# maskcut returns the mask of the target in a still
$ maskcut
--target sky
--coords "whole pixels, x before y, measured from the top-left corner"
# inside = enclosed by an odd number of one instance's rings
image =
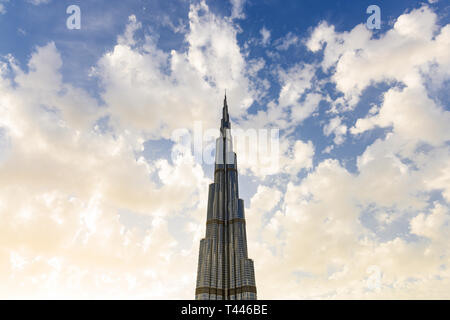
[[[240,195],[245,205],[249,257],[253,259],[259,299],[450,299],[450,291],[450,59],[449,5],[444,1],[273,1],[238,0],[224,1],[150,1],[0,0],[0,243],[0,298],[52,299],[194,299],[199,243],[205,233],[207,190],[213,179],[213,166],[204,152],[218,134],[223,98],[226,89],[233,135],[257,133],[257,143],[247,143],[237,152]],[[73,4],[80,8],[80,29],[68,29],[66,9]],[[380,8],[381,28],[369,28],[367,8],[374,4]]]

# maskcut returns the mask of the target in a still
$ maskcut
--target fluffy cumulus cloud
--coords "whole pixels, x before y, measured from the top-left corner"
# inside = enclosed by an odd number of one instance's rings
[[[63,81],[61,56],[53,41],[36,49],[29,60],[27,71],[21,68],[11,54],[1,61],[0,141],[2,146],[0,169],[0,213],[2,220],[0,243],[1,275],[0,296],[7,297],[95,297],[189,298],[193,295],[195,276],[184,272],[185,268],[196,270],[196,257],[182,267],[175,261],[196,256],[202,228],[198,228],[201,209],[206,205],[207,180],[201,167],[189,152],[173,163],[170,159],[145,160],[141,155],[146,137],[169,138],[172,131],[184,123],[190,130],[194,120],[210,121],[218,111],[208,106],[225,87],[236,97],[237,113],[244,111],[253,100],[245,74],[245,64],[235,40],[236,32],[231,23],[213,15],[203,2],[190,9],[190,32],[187,40],[190,44],[188,51],[167,53],[157,49],[151,34],[139,40],[134,33],[142,27],[135,17],[131,16],[125,32],[119,36],[113,49],[102,57],[91,73],[101,81],[105,105],[101,106],[85,91]],[[169,225],[177,215],[183,222],[182,229],[174,234]],[[220,64],[231,67],[231,73],[213,67]],[[182,246],[182,235],[193,245]]]
[[[248,114],[248,109],[263,96],[258,72],[268,66],[263,59],[251,60],[239,45],[237,20],[244,18],[244,1],[233,1],[229,18],[216,15],[203,1],[189,6],[189,27],[184,34],[185,49],[166,51],[159,47],[156,35],[145,29],[133,14],[112,48],[98,59],[90,74],[99,80],[101,104],[86,91],[66,82],[61,72],[64,62],[56,44],[52,42],[35,48],[25,69],[11,54],[0,59],[0,262],[0,298],[193,298],[199,240],[203,236],[209,179],[191,151],[179,141],[173,141],[173,151],[184,151],[175,159],[144,157],[147,139],[169,139],[180,126],[193,131],[197,120],[206,128],[216,128],[219,109],[211,106],[227,88],[234,130],[279,128],[278,136],[266,136],[277,148],[276,166],[262,167],[258,161],[246,161],[238,150],[239,172],[254,176],[257,186],[246,208],[249,255],[254,259],[259,298],[450,298],[450,248],[448,238],[450,223],[450,117],[448,108],[435,92],[448,88],[450,27],[439,25],[436,13],[426,6],[402,14],[388,31],[376,37],[362,25],[341,33],[325,21],[314,27],[307,40],[291,33],[275,44],[281,51],[302,43],[319,59],[314,64],[295,61],[286,68],[278,66],[271,71],[280,88],[264,109]],[[321,102],[329,104],[325,121],[320,121],[319,134],[334,141],[319,158],[315,142],[294,130],[316,116]],[[344,160],[333,158],[333,150],[362,138],[376,127],[386,131],[354,157],[354,170],[349,170]],[[353,117],[364,91],[382,82],[388,87],[368,113]],[[270,30],[263,28],[257,42],[265,48],[270,44]],[[330,83],[335,86],[337,99],[332,99],[323,87]],[[319,67],[326,78],[316,78]]]
[[[338,117],[334,117],[336,118],[331,119],[329,123],[325,126],[324,127],[324,134],[327,136],[334,134],[335,138],[334,137],[334,141],[336,144],[340,144],[344,141],[344,137],[347,132],[347,126],[341,123],[341,119]]]
[[[186,160],[180,164],[149,163],[142,157],[136,158],[134,153],[142,147],[142,140],[125,131],[101,132],[95,122],[105,113],[86,92],[63,82],[60,72],[61,59],[55,44],[51,43],[34,51],[28,65],[29,71],[25,72],[16,65],[12,57],[2,65],[0,124],[6,148],[2,150],[0,195],[0,214],[2,218],[0,252],[2,262],[0,293],[2,297],[64,297],[127,296],[164,298],[174,293],[183,295],[181,288],[194,280],[186,278],[168,287],[173,259],[178,259],[191,252],[177,250],[177,242],[168,230],[168,216],[189,207],[195,210],[195,205],[205,200],[203,196],[193,198],[196,181],[202,190],[206,188],[202,169]],[[137,221],[150,219],[149,225],[144,228],[124,224],[119,214],[120,210],[128,210]],[[159,187],[149,178],[152,173],[158,174],[165,185]],[[190,181],[188,186],[166,179],[167,175]],[[171,197],[177,193],[177,201]],[[183,213],[189,215],[189,209]]]
[[[286,290],[285,298],[437,298],[448,297],[449,274],[446,266],[449,261],[448,241],[446,237],[450,212],[448,205],[436,204],[430,207],[420,201],[409,201],[413,196],[406,194],[406,190],[416,192],[422,190],[408,190],[407,174],[396,173],[396,177],[389,175],[397,170],[387,170],[383,167],[376,173],[381,182],[369,181],[363,176],[354,176],[349,173],[335,160],[326,160],[316,167],[315,171],[299,184],[289,183],[283,201],[281,213],[276,212],[268,223],[261,222],[264,227],[264,233],[270,234],[275,232],[278,236],[262,243],[255,240],[250,243],[250,252],[263,261],[256,265],[260,288],[266,294],[265,298],[279,298],[278,290]],[[377,236],[377,232],[366,223],[362,217],[362,209],[376,204],[384,208],[396,208],[388,214],[393,216],[395,211],[410,210],[421,212],[410,220],[410,233],[421,236],[413,241],[399,234],[389,239],[382,240]],[[392,187],[388,185],[388,191],[382,190],[390,179],[394,180]],[[283,272],[269,272],[282,267]],[[377,187],[372,183],[384,184]]]
[[[401,15],[396,21],[394,27],[378,38],[373,38],[370,31],[361,25],[348,32],[337,33],[333,27],[324,22],[319,24],[306,42],[309,49],[315,52],[323,51],[322,69],[329,72],[331,81],[343,96],[333,102],[330,112],[337,115],[323,126],[324,135],[335,135],[334,144],[342,143],[348,127],[342,122],[356,106],[363,90],[377,83],[387,82],[392,85],[383,93],[380,105],[372,108],[368,115],[356,120],[350,131],[357,138],[361,134],[376,127],[388,128],[389,132],[367,147],[357,159],[357,171],[351,174],[337,159],[322,160],[301,182],[289,181],[281,203],[281,208],[268,220],[260,222],[260,228],[270,233],[276,228],[277,237],[271,237],[269,241],[250,242],[250,250],[263,262],[256,264],[260,290],[268,293],[265,298],[279,298],[278,292],[285,292],[285,298],[448,298],[450,251],[448,233],[450,213],[449,198],[449,115],[448,107],[432,95],[430,84],[444,89],[449,77],[448,56],[444,51],[450,40],[449,26],[438,26],[436,14],[426,6]],[[284,272],[271,272],[280,269]]]
[[[117,126],[125,128],[133,128],[140,132],[144,131],[149,138],[170,138],[173,130],[182,126],[192,130],[195,121],[202,121],[207,128],[215,128],[218,109],[210,107],[210,101],[215,101],[222,97],[225,88],[234,100],[230,108],[234,115],[239,116],[253,103],[255,92],[247,77],[247,66],[236,40],[237,30],[230,21],[218,17],[210,12],[206,3],[202,2],[197,5],[192,5],[189,14],[189,23],[190,31],[186,36],[188,50],[182,53],[173,50],[169,53],[158,48],[152,35],[146,35],[144,39],[136,39],[135,32],[143,27],[134,16],[130,16],[128,25],[124,35],[120,36],[114,49],[101,58],[93,73],[99,76],[105,89],[103,98],[109,107]]]
[[[325,22],[316,27],[307,43],[307,47],[315,53],[324,47],[324,57],[321,65],[324,70],[335,68],[332,78],[338,88],[344,95],[344,99],[335,102],[343,109],[354,107],[362,91],[372,83],[383,82],[401,82],[408,86],[420,86],[421,78],[421,72],[425,72],[434,66],[439,65],[437,74],[430,76],[438,77],[448,69],[450,61],[446,49],[448,45],[449,31],[449,26],[445,26],[440,29],[436,23],[437,15],[429,8],[425,6],[398,17],[392,29],[377,38],[373,38],[371,32],[362,24],[357,26],[350,31],[341,33],[336,32],[334,28]]]

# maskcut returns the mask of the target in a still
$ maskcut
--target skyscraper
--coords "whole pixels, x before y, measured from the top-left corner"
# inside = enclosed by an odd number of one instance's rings
[[[243,200],[239,198],[237,164],[236,154],[233,150],[232,143],[231,128],[226,97],[225,94],[220,131],[220,136],[216,141],[216,147],[214,181],[209,187],[206,228],[206,236],[200,242],[196,289],[195,296],[197,300],[249,300],[256,299],[256,288],[253,261],[248,258],[244,206]]]

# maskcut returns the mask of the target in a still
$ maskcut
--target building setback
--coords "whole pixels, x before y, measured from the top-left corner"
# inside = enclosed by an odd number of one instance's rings
[[[239,199],[237,165],[236,154],[233,150],[229,116],[226,97],[225,95],[220,131],[220,136],[216,141],[216,147],[214,181],[209,187],[206,228],[206,236],[200,242],[196,289],[195,296],[196,300],[253,300],[257,299],[253,261],[248,258],[247,249],[246,228],[243,199]]]

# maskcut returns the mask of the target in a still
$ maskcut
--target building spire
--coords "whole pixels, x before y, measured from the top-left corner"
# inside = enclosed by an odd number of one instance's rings
[[[221,129],[228,128],[228,129],[230,128],[230,124],[228,110],[227,99],[226,94],[226,90],[225,88],[225,93],[223,107],[223,114],[221,124]]]

